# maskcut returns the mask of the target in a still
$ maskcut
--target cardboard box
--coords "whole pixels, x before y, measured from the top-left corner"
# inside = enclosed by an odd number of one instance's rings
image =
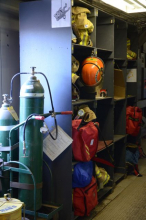
[[[127,69],[127,77],[126,81],[129,82],[137,82],[137,69]]]
[[[126,96],[125,80],[124,78],[123,71],[119,69],[114,69],[114,99],[118,99],[125,98]]]

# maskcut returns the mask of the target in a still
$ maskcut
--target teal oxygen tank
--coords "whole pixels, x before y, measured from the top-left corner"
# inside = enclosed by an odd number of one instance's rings
[[[0,160],[6,162],[10,160],[18,160],[18,145],[15,146],[15,145],[18,141],[18,136],[17,131],[13,131],[12,133],[11,140],[11,146],[9,146],[9,133],[12,128],[17,124],[17,119],[15,111],[14,111],[12,106],[10,106],[10,104],[8,100],[8,95],[6,94],[3,95],[4,98],[3,103],[0,109]],[[9,188],[10,190],[9,177],[9,173],[8,171],[4,172],[3,170],[1,181],[2,189],[0,192],[0,196],[3,196],[5,192],[6,193]],[[11,152],[11,159],[10,156],[10,150]]]
[[[43,137],[41,133],[39,128],[43,126],[43,121],[34,120],[30,120],[26,126],[25,135],[25,143],[26,151],[24,156],[23,152],[23,125],[19,130],[19,161],[24,164],[30,169],[34,176],[36,183],[37,192],[36,193],[36,211],[42,206],[42,177],[43,155]],[[36,77],[33,72],[27,81],[22,86],[20,92],[20,114],[19,112],[20,119],[20,123],[26,120],[29,115],[33,113],[42,114],[44,113],[44,90],[40,82]],[[30,210],[34,210],[34,196],[33,183],[32,179],[30,175],[19,173],[19,183],[22,184],[21,189],[19,189],[19,199],[25,203],[26,209]]]

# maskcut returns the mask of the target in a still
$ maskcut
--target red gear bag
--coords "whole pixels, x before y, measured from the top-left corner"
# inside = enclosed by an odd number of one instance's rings
[[[128,106],[126,109],[126,133],[131,135],[133,136],[137,136],[139,133],[142,122],[142,110],[138,107],[132,106]]]
[[[91,183],[87,186],[83,188],[75,188],[73,192],[73,201],[74,215],[77,216],[89,216],[91,211],[93,210],[98,203],[97,194],[97,185],[95,177],[92,177],[92,179]]]
[[[94,122],[90,122],[83,124],[82,123],[82,119],[77,119],[79,120],[73,120],[72,123],[72,136],[73,140],[72,147],[74,158],[75,160],[84,162],[86,161],[90,161],[95,155],[97,151],[98,143],[98,130],[94,124]]]

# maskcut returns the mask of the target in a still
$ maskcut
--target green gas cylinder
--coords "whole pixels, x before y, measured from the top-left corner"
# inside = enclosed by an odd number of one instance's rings
[[[10,106],[10,104],[8,100],[8,95],[6,94],[3,95],[4,98],[3,103],[0,109],[0,159],[5,162],[9,161],[10,160],[18,160],[18,148],[15,148],[15,149],[11,151],[11,158],[10,157],[10,150],[11,150],[9,144],[9,132],[17,123],[17,118],[13,118],[15,117],[16,113],[15,112],[14,109],[12,114],[12,106]],[[2,189],[1,194],[2,196],[5,192],[6,193],[10,186],[9,185],[9,172],[4,172],[3,171],[1,180],[2,184]],[[15,131],[12,133],[11,140],[11,144],[12,146],[18,142],[18,138],[17,131]],[[14,112],[15,114],[14,116]]]
[[[43,138],[39,128],[43,126],[43,122],[35,120],[30,120],[26,126],[25,135],[25,140],[26,152],[24,156],[23,151],[23,127],[20,128],[19,133],[19,161],[24,164],[30,169],[34,176],[36,183],[37,190],[36,195],[36,208],[37,210],[41,207],[42,203],[42,177],[43,155]],[[33,113],[43,114],[44,108],[44,90],[39,80],[35,77],[33,73],[30,77],[22,86],[20,92],[20,123],[26,120],[29,115]],[[24,183],[21,185],[26,186],[19,189],[19,199],[24,202],[27,210],[33,210],[34,206],[34,196],[33,184],[32,179],[30,175],[23,174],[19,173],[19,180],[20,184]],[[28,189],[23,189],[26,188]]]

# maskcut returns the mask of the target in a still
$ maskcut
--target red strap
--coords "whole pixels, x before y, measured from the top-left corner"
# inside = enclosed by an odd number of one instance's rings
[[[108,165],[109,166],[114,167],[114,165],[108,161],[100,158],[94,157],[91,159],[96,162],[97,162]]]
[[[60,113],[64,115],[73,114],[73,111],[64,111]]]

